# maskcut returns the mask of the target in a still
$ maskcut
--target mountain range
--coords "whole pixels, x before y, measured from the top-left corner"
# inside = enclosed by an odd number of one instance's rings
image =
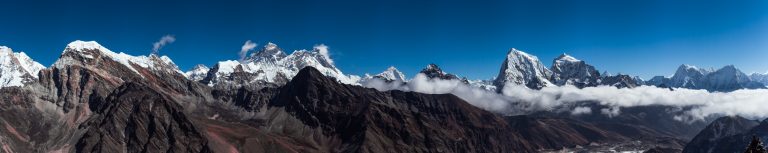
[[[44,67],[21,52],[13,52],[9,47],[0,47],[0,125],[0,148],[5,152],[545,152],[554,151],[592,152],[661,150],[686,151],[716,146],[730,150],[740,147],[744,137],[751,134],[765,137],[756,121],[730,118],[711,118],[689,122],[678,121],[682,112],[669,110],[686,109],[672,106],[652,105],[621,108],[621,113],[607,116],[602,113],[575,114],[565,110],[580,108],[585,112],[619,111],[594,101],[581,101],[549,110],[520,115],[504,115],[482,109],[453,94],[432,94],[395,90],[381,91],[360,85],[379,79],[387,83],[408,84],[412,80],[393,66],[380,73],[361,77],[342,73],[320,49],[300,50],[287,54],[272,42],[246,58],[219,62],[211,67],[199,65],[187,72],[181,71],[171,58],[154,54],[137,56],[114,52],[94,41],[75,41],[68,44],[52,67]],[[417,75],[436,80],[450,80],[487,91],[500,92],[510,86],[523,86],[532,90],[558,86],[574,86],[580,88],[607,86],[626,88],[649,85],[667,88],[686,88],[722,92],[746,89],[764,88],[765,74],[747,75],[730,65],[714,71],[684,65],[670,78],[659,76],[647,81],[625,74],[612,75],[602,74],[592,65],[566,54],[557,57],[550,68],[545,67],[537,57],[513,48],[507,55],[497,78],[489,80],[472,80],[444,71],[434,64],[429,64]],[[733,145],[718,146],[722,142],[733,142]]]

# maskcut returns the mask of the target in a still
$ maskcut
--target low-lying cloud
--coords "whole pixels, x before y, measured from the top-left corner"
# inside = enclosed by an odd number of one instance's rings
[[[161,38],[161,39],[154,43],[153,44],[152,54],[158,54],[160,49],[164,46],[168,44],[172,43],[176,40],[174,36],[172,35],[166,35]]]
[[[565,86],[545,87],[539,90],[530,89],[523,86],[509,84],[504,87],[501,93],[485,90],[467,85],[457,80],[430,79],[420,73],[407,83],[397,82],[387,82],[375,79],[363,83],[363,86],[374,88],[381,91],[396,90],[411,91],[432,94],[440,94],[451,93],[480,108],[498,113],[511,115],[528,113],[538,111],[547,111],[562,107],[574,107],[569,109],[572,115],[598,113],[608,116],[620,115],[622,107],[647,106],[660,105],[678,107],[690,107],[691,109],[681,110],[690,119],[701,119],[713,115],[738,115],[750,118],[763,118],[768,117],[768,89],[747,89],[724,93],[720,92],[708,92],[704,90],[696,90],[679,88],[673,90],[649,86],[642,86],[634,88],[618,88],[610,86],[589,87],[581,89],[571,86]],[[575,104],[588,101],[592,102],[605,107],[598,112],[592,112],[591,108],[577,105]]]
[[[506,114],[517,112],[515,107],[510,107],[518,100],[513,97],[506,96],[478,88],[473,87],[463,83],[462,81],[454,80],[432,79],[421,73],[420,73],[407,83],[405,83],[398,81],[387,82],[376,78],[360,83],[366,87],[374,88],[380,91],[394,90],[411,91],[430,94],[443,94],[450,93],[465,100],[472,105],[491,111]]]
[[[691,106],[692,109],[684,112],[695,119],[703,119],[708,116],[713,115],[738,115],[753,118],[763,118],[768,117],[768,104],[768,90],[764,89],[744,89],[726,93],[720,92],[708,92],[704,90],[696,90],[679,88],[672,90],[650,86],[644,86],[633,88],[618,88],[607,86],[591,87],[580,89],[571,86],[555,87],[546,87],[540,90],[534,90],[523,87],[507,85],[504,89],[503,94],[508,96],[515,97],[543,109],[551,108],[566,104],[587,101],[595,101],[604,106],[609,106],[613,109],[601,111],[602,113],[612,115],[620,113],[618,108],[625,107],[659,105],[684,107],[682,106]]]

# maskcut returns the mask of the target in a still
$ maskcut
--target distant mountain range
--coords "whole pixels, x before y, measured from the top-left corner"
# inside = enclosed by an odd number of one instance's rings
[[[715,70],[699,69],[689,65],[681,65],[675,74],[670,78],[658,76],[646,81],[637,76],[622,74],[613,75],[599,73],[599,70],[583,61],[569,55],[563,54],[553,60],[550,68],[545,67],[543,63],[535,56],[516,49],[511,49],[502,64],[498,76],[493,80],[469,80],[454,74],[442,72],[436,64],[430,64],[420,72],[431,78],[450,79],[462,80],[475,86],[491,90],[502,90],[505,85],[521,85],[533,89],[540,89],[544,87],[570,85],[581,88],[598,86],[633,87],[644,85],[650,85],[667,88],[706,89],[704,90],[726,92],[741,89],[753,89],[766,88],[764,84],[768,79],[768,75],[756,73],[749,75],[745,74],[731,65]],[[201,81],[212,86],[222,86],[219,84],[232,84],[230,79],[242,79],[236,85],[254,81],[269,84],[279,85],[283,84],[293,76],[297,70],[305,66],[311,66],[315,67],[328,76],[336,78],[341,82],[355,85],[370,79],[382,79],[388,81],[394,81],[409,82],[403,73],[391,66],[387,70],[375,75],[368,74],[365,76],[345,75],[336,67],[315,51],[307,51],[301,50],[288,55],[271,42],[258,52],[254,53],[245,62],[227,61],[220,62],[204,74],[206,67],[200,66],[187,72],[189,79]],[[238,67],[243,67],[241,73]],[[204,75],[209,78],[198,77]],[[222,79],[224,83],[218,83]]]
[[[137,56],[114,52],[94,41],[75,41],[68,44],[52,67],[44,67],[21,52],[13,52],[9,47],[0,47],[0,122],[0,149],[4,152],[566,152],[665,151],[738,150],[747,135],[757,135],[765,139],[762,123],[738,118],[722,118],[710,123],[714,118],[685,122],[678,118],[687,107],[652,105],[621,108],[621,114],[604,115],[605,111],[618,110],[594,101],[583,101],[522,115],[505,115],[483,110],[452,94],[429,94],[396,90],[382,91],[360,86],[368,81],[402,84],[414,83],[395,67],[389,67],[383,72],[361,77],[344,74],[318,48],[287,53],[271,42],[245,59],[222,61],[210,67],[200,65],[183,73],[169,57],[157,55]],[[609,75],[577,58],[564,54],[554,59],[551,68],[545,67],[536,56],[512,48],[501,67],[498,77],[488,80],[470,80],[455,74],[446,72],[434,64],[427,65],[417,76],[438,80],[446,80],[493,92],[503,91],[505,86],[516,85],[534,89],[570,85],[580,88],[607,86],[626,88],[648,85],[670,88],[704,89],[712,91],[764,88],[765,74],[746,75],[731,65],[717,70],[705,70],[683,65],[672,78],[656,77],[647,81],[626,74]],[[578,114],[567,111],[576,108],[583,112],[603,112]]]
[[[498,76],[492,80],[469,80],[454,74],[444,74],[436,64],[430,64],[421,72],[433,77],[444,79],[461,79],[478,87],[495,90],[502,90],[505,85],[521,85],[533,89],[540,89],[544,87],[570,85],[581,88],[600,86],[632,87],[647,85],[668,88],[684,88],[726,92],[741,89],[758,89],[765,88],[768,83],[768,73],[754,73],[747,75],[732,65],[725,66],[719,69],[704,69],[689,65],[680,65],[672,77],[657,76],[647,80],[624,74],[613,75],[605,73],[601,74],[596,67],[567,54],[562,54],[553,60],[550,68],[545,67],[543,63],[535,56],[516,49],[511,49],[502,64]],[[228,88],[236,88],[240,86],[279,86],[284,84],[292,78],[302,67],[311,66],[316,68],[326,75],[334,78],[343,83],[355,85],[370,79],[407,82],[408,78],[393,66],[382,72],[374,75],[366,74],[366,76],[346,75],[325,57],[316,50],[298,50],[289,55],[273,43],[269,43],[243,60],[235,60],[221,61],[211,67],[200,64],[188,71],[182,73],[167,56],[155,57],[156,55],[134,57],[123,53],[108,55],[125,64],[130,61],[144,67],[155,68],[152,59],[157,58],[161,63],[165,62],[169,71],[178,71],[190,80],[198,81],[213,87]],[[2,47],[0,53],[5,60],[0,65],[3,71],[0,75],[0,86],[23,86],[25,80],[37,78],[37,72],[45,67],[36,62],[22,52],[14,53],[9,47]],[[86,43],[84,47],[89,47],[87,43],[93,43],[77,41],[73,44]]]

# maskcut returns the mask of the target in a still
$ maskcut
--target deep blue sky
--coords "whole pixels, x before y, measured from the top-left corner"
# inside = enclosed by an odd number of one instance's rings
[[[245,40],[252,40],[262,45],[270,41],[289,51],[300,49],[310,49],[313,45],[322,43],[328,45],[338,67],[348,74],[378,73],[392,64],[406,72],[410,77],[427,64],[437,62],[444,70],[475,79],[492,77],[496,75],[507,51],[512,47],[537,55],[547,66],[559,54],[565,52],[594,65],[601,71],[620,72],[638,75],[648,78],[654,75],[671,75],[679,64],[691,64],[706,67],[719,67],[732,63],[746,72],[767,72],[768,65],[768,1],[744,1],[736,0],[706,1],[600,0],[596,1],[580,0],[551,1],[547,0],[517,1],[419,1],[415,0],[397,1],[302,1],[286,0],[241,2],[237,1],[194,2],[180,1],[159,1],[77,2],[64,0],[48,2],[47,1],[0,1],[0,45],[8,46],[17,51],[24,51],[44,65],[52,65],[68,42],[75,40],[96,40],[112,50],[137,55],[150,53],[153,43],[166,34],[175,34],[177,41],[163,48],[159,53],[170,56],[184,71],[199,63],[211,66],[217,61],[237,58],[237,53]]]

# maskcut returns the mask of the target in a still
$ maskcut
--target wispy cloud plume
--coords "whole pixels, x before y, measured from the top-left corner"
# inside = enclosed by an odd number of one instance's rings
[[[164,46],[168,44],[172,43],[176,40],[174,36],[172,35],[165,35],[158,41],[154,43],[153,44],[152,54],[158,54],[160,49]]]
[[[247,52],[254,49],[257,45],[257,44],[252,42],[251,40],[247,40],[243,46],[241,47],[241,51],[239,53],[239,57],[240,57],[239,61],[242,62],[244,61],[247,55]]]
[[[329,47],[323,44],[319,44],[314,46],[313,49],[323,56],[325,60],[329,62],[331,64],[333,64],[333,60],[330,58],[329,51],[328,52]]]

